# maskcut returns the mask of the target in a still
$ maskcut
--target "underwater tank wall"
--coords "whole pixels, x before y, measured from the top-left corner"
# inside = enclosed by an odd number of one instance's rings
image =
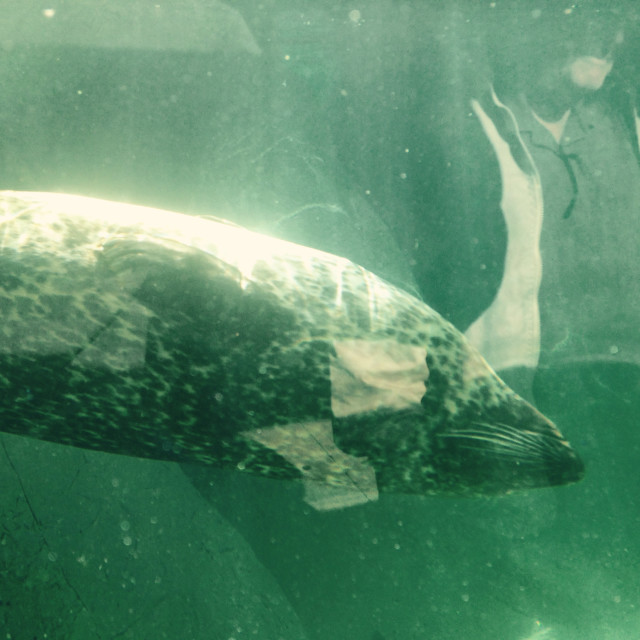
[[[0,629],[8,638],[148,638],[330,640],[481,639],[615,640],[640,636],[638,526],[639,384],[634,314],[639,179],[636,111],[638,14],[632,2],[429,2],[177,1],[153,5],[137,0],[38,2],[3,3],[0,25],[0,189],[78,194],[207,216],[213,214],[265,233],[344,256],[421,298],[464,332],[486,312],[499,330],[486,332],[481,342],[497,356],[517,316],[495,311],[508,283],[538,282],[525,290],[539,303],[536,365],[502,367],[488,359],[511,385],[556,423],[586,463],[586,477],[578,484],[487,498],[382,495],[378,502],[331,512],[316,512],[304,502],[299,484],[207,468],[116,456],[0,434]],[[535,227],[539,243],[520,245],[532,253],[509,253],[510,243]],[[520,273],[512,256],[533,255],[541,269]],[[519,227],[517,212],[541,210],[530,227]],[[524,194],[534,194],[537,205],[524,209]],[[0,286],[6,294],[12,283],[0,272]]]

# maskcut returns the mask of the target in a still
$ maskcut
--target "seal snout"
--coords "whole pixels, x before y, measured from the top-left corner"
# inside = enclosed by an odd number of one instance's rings
[[[441,459],[447,461],[446,467],[440,470],[450,478],[455,478],[456,482],[471,489],[478,488],[483,493],[502,493],[517,489],[525,489],[561,485],[579,481],[584,473],[584,466],[580,458],[551,422],[539,416],[543,422],[538,421],[529,428],[502,422],[475,422],[452,428],[438,435],[439,444],[447,453]]]

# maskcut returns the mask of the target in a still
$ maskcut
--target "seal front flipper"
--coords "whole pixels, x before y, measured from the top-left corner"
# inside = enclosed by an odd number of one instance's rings
[[[103,273],[107,272],[118,279],[125,286],[130,288],[133,283],[140,283],[150,272],[178,267],[189,269],[206,268],[210,276],[212,271],[239,281],[241,276],[239,270],[208,253],[201,251],[181,242],[159,236],[143,235],[114,236],[103,243],[99,250],[98,265]]]
[[[98,252],[97,259],[98,281],[104,284],[107,289],[117,292],[123,300],[120,309],[105,328],[74,358],[73,364],[82,368],[103,367],[114,370],[126,370],[144,365],[149,318],[156,316],[154,310],[160,310],[179,294],[185,302],[190,299],[202,300],[201,295],[193,296],[195,282],[211,282],[211,276],[217,273],[226,275],[225,266],[213,257],[179,242],[159,237],[138,235],[134,236],[116,236],[103,243]]]
[[[184,331],[198,325],[203,335],[208,331],[212,336],[220,326],[225,310],[234,307],[242,295],[246,279],[236,267],[210,253],[201,251],[183,243],[159,236],[140,236],[116,236],[103,244],[99,254],[98,267],[104,277],[114,278],[126,287],[131,287],[133,282],[138,282],[137,288],[132,293],[133,297],[161,322],[168,323],[178,331]]]
[[[378,494],[374,468],[364,459],[350,456],[338,448],[334,442],[330,420],[303,422],[244,432],[242,436],[255,441],[276,452],[301,472],[305,489],[304,500],[317,510],[329,510],[349,507],[377,500]]]

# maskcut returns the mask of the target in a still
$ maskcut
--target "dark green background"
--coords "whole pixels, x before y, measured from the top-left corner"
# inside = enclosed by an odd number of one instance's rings
[[[560,640],[614,640],[640,637],[639,450],[637,386],[633,374],[613,372],[604,380],[569,371],[564,380],[542,379],[545,407],[587,462],[587,478],[576,486],[479,501],[383,496],[378,504],[321,515],[304,506],[298,485],[263,481],[248,476],[188,470],[205,500],[170,466],[68,450],[5,436],[0,451],[0,626],[14,638],[133,638],[373,640],[515,640],[531,637]],[[45,42],[23,30],[11,40],[11,3],[4,2],[0,62],[0,188],[65,191],[197,213],[211,213],[347,256],[415,291],[463,329],[492,298],[500,278],[504,229],[495,207],[500,195],[491,148],[472,125],[468,102],[488,81],[487,37],[520,38],[517,8],[530,3],[438,2],[229,2],[243,17],[261,51],[257,53],[242,30],[211,38],[210,50],[189,50],[190,31],[201,33],[196,3],[185,3],[185,19],[172,27],[177,46],[152,46],[142,26],[141,2],[130,0],[131,12],[110,13],[116,31],[141,27],[137,46],[113,36],[90,43],[71,27]],[[629,38],[620,64],[634,86],[635,15],[628,13]]]

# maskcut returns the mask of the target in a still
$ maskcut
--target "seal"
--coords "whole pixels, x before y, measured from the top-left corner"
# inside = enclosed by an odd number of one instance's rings
[[[210,464],[278,478],[303,479],[308,503],[321,510],[374,501],[380,491],[425,494],[446,493],[480,495],[576,482],[584,473],[580,459],[551,422],[508,388],[457,330],[423,302],[346,259],[244,229],[225,221],[71,195],[0,191],[0,428],[4,431],[75,446],[140,457]]]

